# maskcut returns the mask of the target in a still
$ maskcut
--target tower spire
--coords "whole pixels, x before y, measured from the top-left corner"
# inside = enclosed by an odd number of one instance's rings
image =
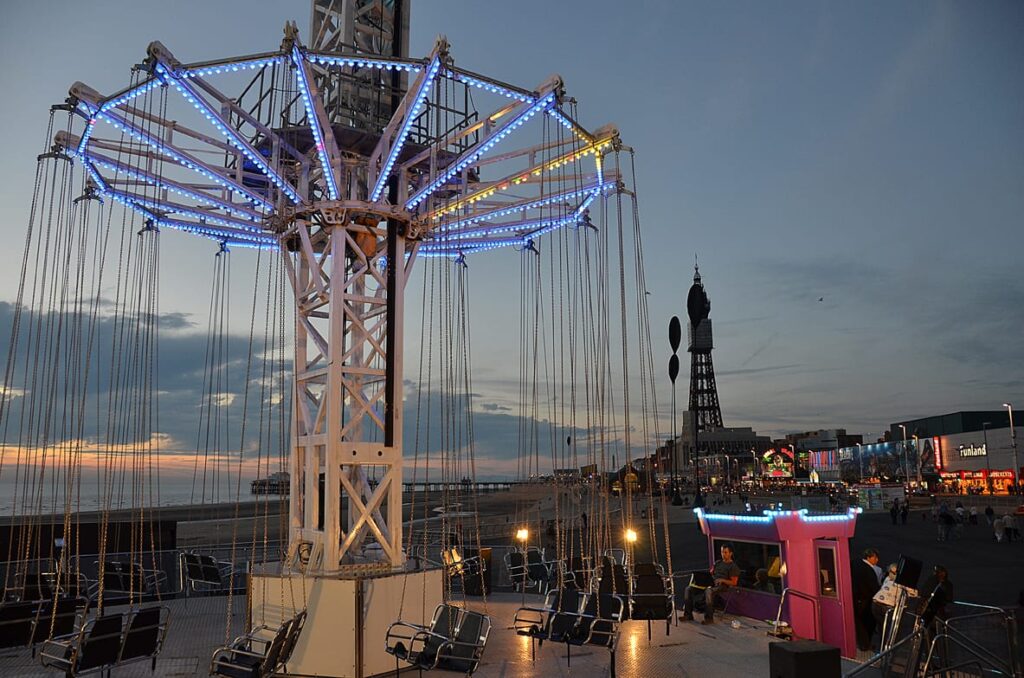
[[[711,304],[703,285],[695,256],[695,272],[693,282],[687,297],[687,309],[689,317],[689,343],[688,350],[691,354],[691,371],[689,409],[693,414],[695,430],[698,432],[723,426],[723,424],[711,354],[713,346],[712,324],[709,317]]]

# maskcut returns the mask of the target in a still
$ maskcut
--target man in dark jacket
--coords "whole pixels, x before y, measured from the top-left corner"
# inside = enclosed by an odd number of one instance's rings
[[[872,613],[871,602],[873,597],[880,587],[875,567],[879,560],[878,552],[871,547],[863,551],[863,559],[852,563],[851,568],[851,575],[853,599],[853,610],[858,650],[870,650],[875,627],[875,621]]]

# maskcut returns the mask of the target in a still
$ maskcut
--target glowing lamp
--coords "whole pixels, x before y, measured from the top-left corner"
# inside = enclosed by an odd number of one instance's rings
[[[626,530],[625,535],[627,541],[631,544],[635,543],[637,540],[637,532],[631,528]]]
[[[516,533],[516,539],[523,542],[527,541],[528,537],[529,537],[529,533],[528,529],[524,528],[519,528]]]

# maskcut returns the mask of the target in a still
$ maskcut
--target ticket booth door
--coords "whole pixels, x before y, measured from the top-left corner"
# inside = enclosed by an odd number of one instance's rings
[[[845,617],[843,608],[844,602],[850,598],[850,564],[840,560],[837,544],[834,540],[820,539],[814,541],[815,556],[818,573],[818,596],[822,637],[820,641],[843,648]]]

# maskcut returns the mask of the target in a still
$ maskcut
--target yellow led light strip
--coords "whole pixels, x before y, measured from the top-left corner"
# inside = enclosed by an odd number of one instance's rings
[[[589,155],[595,154],[599,172],[601,168],[601,162],[599,152],[613,143],[613,139],[609,137],[594,142],[578,150],[566,153],[545,163],[526,170],[521,173],[507,177],[487,187],[436,210],[430,215],[430,219],[438,220],[468,205],[472,205],[512,186],[517,186],[530,180],[530,176],[539,176],[546,171],[551,171]]]

